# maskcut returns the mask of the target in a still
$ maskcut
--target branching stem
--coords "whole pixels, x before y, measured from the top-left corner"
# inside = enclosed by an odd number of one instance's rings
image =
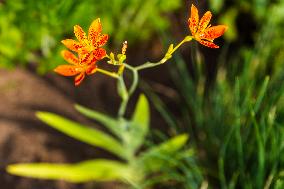
[[[122,100],[119,110],[118,115],[119,118],[122,118],[124,116],[129,99],[136,89],[138,84],[139,78],[138,72],[141,70],[158,66],[165,63],[166,62],[171,58],[173,53],[183,44],[192,40],[194,38],[191,36],[186,36],[181,42],[174,47],[171,45],[168,50],[164,57],[159,61],[154,63],[150,62],[147,62],[141,65],[134,67],[126,63],[122,63],[125,65],[125,68],[132,72],[133,76],[132,83],[128,91],[124,81],[123,74],[118,74],[110,72],[109,72],[104,73],[113,77],[117,78],[120,86],[123,91],[121,96]]]

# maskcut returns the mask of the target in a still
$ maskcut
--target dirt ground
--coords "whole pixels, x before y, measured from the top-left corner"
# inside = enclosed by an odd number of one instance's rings
[[[73,105],[75,102],[95,109],[101,111],[103,110],[115,114],[118,100],[107,94],[112,94],[111,90],[116,86],[114,82],[99,75],[94,78],[88,77],[82,86],[75,88],[72,84],[71,78],[64,78],[53,74],[43,77],[37,75],[29,71],[19,68],[11,71],[0,70],[0,167],[0,188],[7,189],[70,189],[93,188],[95,184],[98,188],[118,188],[118,185],[108,184],[99,185],[92,183],[81,185],[70,184],[62,181],[45,181],[23,178],[9,175],[5,172],[5,168],[8,164],[24,162],[66,162],[70,163],[90,159],[96,157],[111,157],[110,155],[97,149],[68,137],[58,132],[36,119],[35,114],[36,111],[47,111],[54,112],[83,123],[95,125],[94,123],[81,116],[74,110]],[[102,100],[107,100],[113,106],[108,106]]]

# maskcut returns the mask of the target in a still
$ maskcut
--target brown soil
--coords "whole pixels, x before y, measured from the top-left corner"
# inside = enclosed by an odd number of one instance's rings
[[[53,75],[42,77],[23,69],[17,69],[12,71],[0,70],[0,167],[1,174],[0,179],[0,188],[11,189],[68,189],[91,188],[95,185],[99,188],[117,188],[111,184],[106,184],[99,186],[93,183],[78,185],[68,183],[61,181],[45,181],[18,177],[7,174],[5,170],[6,166],[13,163],[28,162],[66,162],[70,163],[104,156],[112,157],[107,153],[75,140],[64,135],[54,130],[35,118],[35,113],[37,110],[54,112],[82,123],[90,124],[90,121],[80,115],[74,110],[73,105],[75,102],[98,110],[102,110],[113,113],[118,111],[112,107],[117,107],[117,99],[107,95],[114,93],[110,91],[116,86],[114,82],[98,75],[95,79],[89,78],[85,80],[83,85],[75,89],[71,82],[71,79]],[[105,100],[114,104],[107,106],[103,101]]]

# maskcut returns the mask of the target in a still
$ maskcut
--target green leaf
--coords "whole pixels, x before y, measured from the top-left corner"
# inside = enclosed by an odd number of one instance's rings
[[[224,4],[224,0],[211,0],[209,1],[210,3],[210,8],[215,12],[219,12],[222,8],[222,7]]]
[[[103,132],[93,128],[88,127],[76,122],[67,119],[55,114],[47,112],[37,112],[37,117],[44,122],[50,126],[64,133],[69,136],[86,143],[95,146],[102,148],[119,156],[123,158],[124,158],[125,154],[125,151],[121,144],[115,139],[111,136],[104,133]]]
[[[225,39],[229,41],[230,42],[234,41],[238,39],[238,32],[236,24],[237,20],[238,13],[238,9],[234,7],[233,8],[227,9],[226,12],[223,13],[221,19],[220,17],[219,22],[228,26],[229,28],[225,33],[224,35]]]
[[[273,188],[278,189],[282,189],[284,186],[284,180],[280,179],[277,179],[275,185],[275,187]]]
[[[254,108],[254,112],[258,112],[260,108],[263,101],[263,100],[268,88],[269,78],[270,80],[269,76],[266,76],[260,89],[259,94],[256,100],[256,102]]]
[[[174,156],[178,154],[177,152],[183,147],[188,139],[188,135],[184,134],[183,135],[179,135],[173,138],[172,138],[165,142],[157,146],[151,148],[147,151],[143,153],[139,159],[139,163],[143,165],[146,172],[153,172],[160,171],[163,167],[167,166],[171,166],[171,160],[173,160]]]
[[[89,118],[93,119],[97,121],[106,127],[114,134],[120,137],[121,135],[121,133],[118,121],[115,119],[102,113],[98,112],[76,104],[74,108],[82,114]]]
[[[115,161],[99,159],[97,160],[91,160],[75,164],[61,164],[41,163],[19,164],[15,164],[7,166],[7,172],[14,175],[43,179],[62,180],[77,183],[81,182],[85,182],[94,180],[99,181],[112,181],[116,180],[123,181],[130,180],[132,176],[130,168],[125,164]]]
[[[141,94],[136,105],[134,113],[132,116],[132,118],[129,124],[131,125],[129,126],[130,132],[130,140],[132,148],[134,151],[142,145],[144,141],[146,134],[148,133],[149,127],[150,116],[149,111],[149,104],[147,98],[144,96],[146,95]]]

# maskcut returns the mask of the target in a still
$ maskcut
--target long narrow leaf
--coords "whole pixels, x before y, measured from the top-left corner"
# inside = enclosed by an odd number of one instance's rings
[[[254,112],[258,112],[262,102],[267,91],[267,89],[269,81],[269,76],[266,76],[264,82],[263,80],[263,84],[262,85],[258,96],[254,107]]]
[[[130,122],[130,135],[131,149],[134,151],[138,149],[143,143],[145,137],[148,131],[149,127],[150,116],[149,111],[149,104],[147,98],[142,94],[140,96],[136,105],[134,113]]]
[[[145,171],[150,172],[160,171],[164,166],[170,166],[169,162],[173,157],[173,155],[177,154],[177,151],[181,149],[185,144],[188,139],[188,135],[184,134],[183,135],[179,135],[173,138],[172,138],[165,142],[157,146],[151,148],[147,151],[142,154],[140,159],[139,160],[141,164],[143,164]]]
[[[119,156],[123,158],[124,158],[125,152],[121,144],[115,139],[111,136],[104,133],[103,132],[93,128],[88,127],[73,121],[67,119],[55,114],[46,112],[37,112],[37,117],[44,122],[50,126],[64,133],[69,136],[86,143],[94,146],[102,148]]]
[[[11,174],[15,175],[42,179],[63,180],[76,183],[85,182],[94,180],[99,181],[111,181],[116,180],[125,181],[131,179],[131,171],[129,167],[125,164],[115,161],[99,159],[97,160],[92,160],[83,162],[76,164],[61,164],[41,163],[17,164],[11,165],[7,167],[7,171]]]
[[[121,132],[118,121],[115,119],[111,117],[101,113],[87,108],[77,104],[75,105],[75,109],[87,117],[95,120],[99,122],[110,130],[111,132],[120,137],[121,136]]]

